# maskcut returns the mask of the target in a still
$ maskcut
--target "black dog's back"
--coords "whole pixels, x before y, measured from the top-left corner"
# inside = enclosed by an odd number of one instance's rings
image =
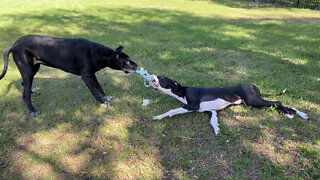
[[[20,38],[15,42],[12,51],[27,51],[30,56],[35,57],[33,64],[42,64],[56,68],[78,75],[80,75],[81,70],[85,67],[95,68],[91,66],[93,66],[99,62],[95,62],[98,58],[92,58],[90,57],[98,55],[102,52],[107,56],[112,54],[113,50],[100,44],[89,41],[89,40],[78,38],[70,39],[72,38],[58,38],[46,36],[34,35],[28,35]],[[92,60],[94,61],[88,61],[88,59]]]

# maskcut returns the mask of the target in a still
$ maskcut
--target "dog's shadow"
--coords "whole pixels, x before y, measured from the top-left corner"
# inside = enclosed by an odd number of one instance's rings
[[[88,88],[82,80],[80,76],[73,75],[60,70],[42,66],[39,72],[35,75],[32,86],[32,91],[36,93],[32,93],[32,103],[35,107],[35,108],[41,112],[41,116],[47,116],[47,119],[54,118],[66,119],[73,116],[73,113],[67,111],[81,109],[87,106],[95,106],[100,107],[100,104],[96,102],[93,96]],[[24,88],[22,84],[22,79],[18,78],[17,80],[12,80],[4,90],[3,94],[8,94],[14,92],[15,97],[7,98],[2,99],[3,103],[5,104],[12,100],[12,98],[16,99],[19,107],[23,112],[26,119],[31,120],[28,110],[23,100],[23,94]],[[97,77],[106,94],[117,96],[113,93],[121,91],[122,87],[119,87],[112,76],[120,72],[112,71],[110,72],[102,71],[97,73]],[[4,111],[6,111],[5,107]]]
[[[67,152],[67,157],[86,156],[90,158],[97,165],[96,161],[106,163],[113,163],[109,158],[115,156],[115,150],[111,148],[104,148],[103,152],[91,143],[96,137],[103,138],[107,141],[122,141],[112,136],[102,137],[99,130],[101,127],[108,126],[112,121],[118,110],[122,112],[121,106],[123,106],[122,98],[125,98],[126,93],[129,93],[130,89],[118,79],[119,77],[134,82],[141,77],[131,78],[132,74],[126,76],[123,72],[110,70],[102,70],[96,74],[99,81],[106,94],[112,95],[116,100],[111,100],[112,107],[108,108],[101,107],[100,103],[97,103],[89,90],[80,77],[62,72],[60,70],[42,67],[34,79],[32,89],[40,94],[36,96],[32,96],[32,101],[36,109],[40,111],[41,115],[34,117],[30,116],[22,97],[23,90],[22,79],[12,80],[3,91],[5,97],[0,100],[4,107],[0,113],[0,117],[4,117],[8,123],[14,121],[14,129],[23,135],[11,136],[6,136],[7,140],[16,147],[12,151],[13,154],[26,154],[39,161],[49,163],[52,168],[68,177],[83,177],[82,173],[71,173],[53,160],[44,157],[39,153],[28,148],[35,145],[42,137],[34,137],[35,134],[48,131],[53,138],[62,134],[71,135],[81,132],[86,132],[89,137],[76,137],[75,149],[71,152]],[[93,163],[81,164],[84,169],[90,169]],[[114,177],[113,169],[108,167],[108,177]],[[6,128],[4,132],[0,132],[2,134],[10,134],[10,125]],[[17,163],[20,155],[12,155],[17,158],[12,162]],[[23,169],[17,169],[18,174],[26,171]],[[88,156],[88,149],[95,150]],[[55,140],[48,143],[51,145],[59,140]],[[86,140],[77,142],[77,138]],[[40,147],[48,146],[40,143]],[[49,138],[45,134],[42,138]],[[18,165],[13,165],[15,170]],[[61,143],[68,143],[64,141]],[[53,148],[54,151],[58,149]]]

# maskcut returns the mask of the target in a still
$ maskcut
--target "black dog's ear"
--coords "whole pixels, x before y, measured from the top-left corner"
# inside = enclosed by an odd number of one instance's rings
[[[124,48],[123,46],[119,46],[119,47],[115,49],[115,54],[120,54]]]

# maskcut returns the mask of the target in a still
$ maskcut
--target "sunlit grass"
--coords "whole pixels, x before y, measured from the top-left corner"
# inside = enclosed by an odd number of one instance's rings
[[[160,179],[164,178],[187,179],[283,179],[289,177],[296,179],[316,179],[320,177],[320,162],[319,158],[320,144],[320,106],[319,81],[320,57],[319,44],[320,36],[318,32],[320,15],[318,11],[302,9],[288,8],[242,1],[190,1],[186,0],[168,1],[145,0],[139,1],[78,1],[44,0],[13,1],[5,0],[0,2],[0,53],[18,38],[27,34],[40,34],[61,37],[82,37],[101,43],[113,48],[123,45],[127,54],[142,67],[158,75],[165,75],[174,79],[184,85],[208,87],[234,85],[242,83],[252,83],[258,86],[263,94],[276,94],[287,88],[287,94],[280,97],[268,97],[268,99],[281,101],[308,113],[310,120],[303,120],[298,117],[292,120],[287,119],[272,108],[260,110],[243,106],[235,106],[219,112],[219,120],[221,135],[215,137],[206,114],[192,113],[152,122],[151,117],[180,106],[179,102],[156,91],[144,87],[142,79],[134,74],[129,75],[109,69],[102,70],[96,74],[105,92],[113,96],[112,107],[105,109],[96,103],[81,78],[58,70],[42,66],[33,83],[33,89],[41,94],[33,99],[33,104],[42,114],[34,119],[29,115],[21,97],[22,91],[21,76],[10,56],[8,73],[0,82],[0,167],[0,179]],[[151,104],[146,107],[141,107],[142,100],[147,98],[151,100]],[[1,70],[4,61],[0,61]]]

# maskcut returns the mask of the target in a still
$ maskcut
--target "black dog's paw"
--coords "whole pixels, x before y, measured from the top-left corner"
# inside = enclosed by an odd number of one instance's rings
[[[114,97],[107,95],[106,95],[102,98],[108,101],[109,101]]]
[[[111,106],[111,103],[107,102],[105,102],[101,104],[102,107],[107,108]]]
[[[33,91],[32,90],[31,94],[34,98],[35,97],[40,95],[40,93]]]
[[[31,111],[30,114],[32,117],[36,117],[41,114],[39,111]]]

